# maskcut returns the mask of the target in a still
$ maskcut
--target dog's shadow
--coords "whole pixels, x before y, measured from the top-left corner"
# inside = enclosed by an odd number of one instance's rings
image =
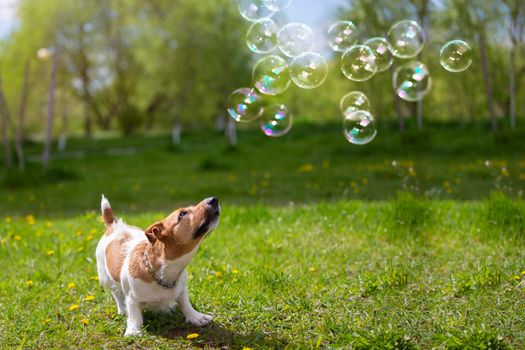
[[[159,313],[144,311],[144,324],[146,332],[169,339],[187,339],[187,336],[194,333],[198,334],[197,338],[193,339],[193,346],[200,347],[223,349],[233,349],[247,347],[259,347],[279,349],[280,348],[285,348],[288,342],[274,336],[270,337],[261,331],[239,332],[226,328],[219,323],[212,321],[207,327],[198,327],[192,326],[186,323],[181,313],[177,311],[173,311],[164,313]]]

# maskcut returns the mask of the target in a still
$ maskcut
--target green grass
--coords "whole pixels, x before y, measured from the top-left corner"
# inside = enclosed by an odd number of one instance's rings
[[[165,348],[340,349],[411,349],[415,348],[486,349],[525,348],[524,260],[525,206],[523,195],[525,180],[525,149],[520,132],[492,136],[480,127],[434,125],[422,135],[410,132],[401,137],[386,125],[372,144],[362,147],[349,145],[340,134],[339,126],[299,124],[290,135],[275,141],[249,129],[240,133],[240,148],[229,148],[221,135],[214,132],[189,132],[180,147],[172,148],[167,137],[88,140],[71,140],[67,156],[80,156],[84,158],[53,159],[53,169],[45,174],[33,162],[26,173],[0,171],[0,261],[4,276],[0,282],[0,348]],[[215,315],[214,324],[200,330],[187,325],[178,311],[167,314],[146,313],[144,337],[124,339],[125,319],[117,314],[112,297],[97,284],[94,251],[102,230],[98,210],[101,192],[108,196],[117,215],[142,228],[178,207],[214,194],[222,200],[223,213],[219,227],[204,244],[189,268],[190,296],[197,310]],[[39,154],[40,144],[28,147],[30,157]],[[200,333],[197,339],[186,340],[187,334]],[[114,151],[128,151],[132,154],[113,156]]]

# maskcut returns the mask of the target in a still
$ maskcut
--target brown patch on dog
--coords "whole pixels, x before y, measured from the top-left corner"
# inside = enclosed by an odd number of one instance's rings
[[[154,279],[147,269],[144,260],[145,252],[148,248],[148,253],[150,258],[150,262],[155,270],[159,268],[160,264],[156,260],[151,258],[151,247],[148,242],[144,242],[138,244],[131,253],[129,265],[129,274],[134,278],[140,279],[146,282],[153,282]]]
[[[126,250],[124,246],[131,238],[131,235],[128,233],[123,233],[120,237],[116,238],[109,243],[106,249],[106,264],[109,272],[111,276],[116,282],[120,282],[120,275],[122,267],[126,254]]]

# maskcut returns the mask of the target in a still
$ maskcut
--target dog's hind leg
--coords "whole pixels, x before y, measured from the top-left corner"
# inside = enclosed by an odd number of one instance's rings
[[[117,305],[118,313],[120,315],[124,315],[127,313],[126,308],[125,297],[121,290],[113,290],[112,293],[112,295]]]

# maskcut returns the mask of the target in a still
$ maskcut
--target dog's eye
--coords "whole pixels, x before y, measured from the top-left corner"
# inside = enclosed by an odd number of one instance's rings
[[[187,216],[188,212],[186,211],[181,211],[179,214],[179,219],[180,221],[183,217]]]

